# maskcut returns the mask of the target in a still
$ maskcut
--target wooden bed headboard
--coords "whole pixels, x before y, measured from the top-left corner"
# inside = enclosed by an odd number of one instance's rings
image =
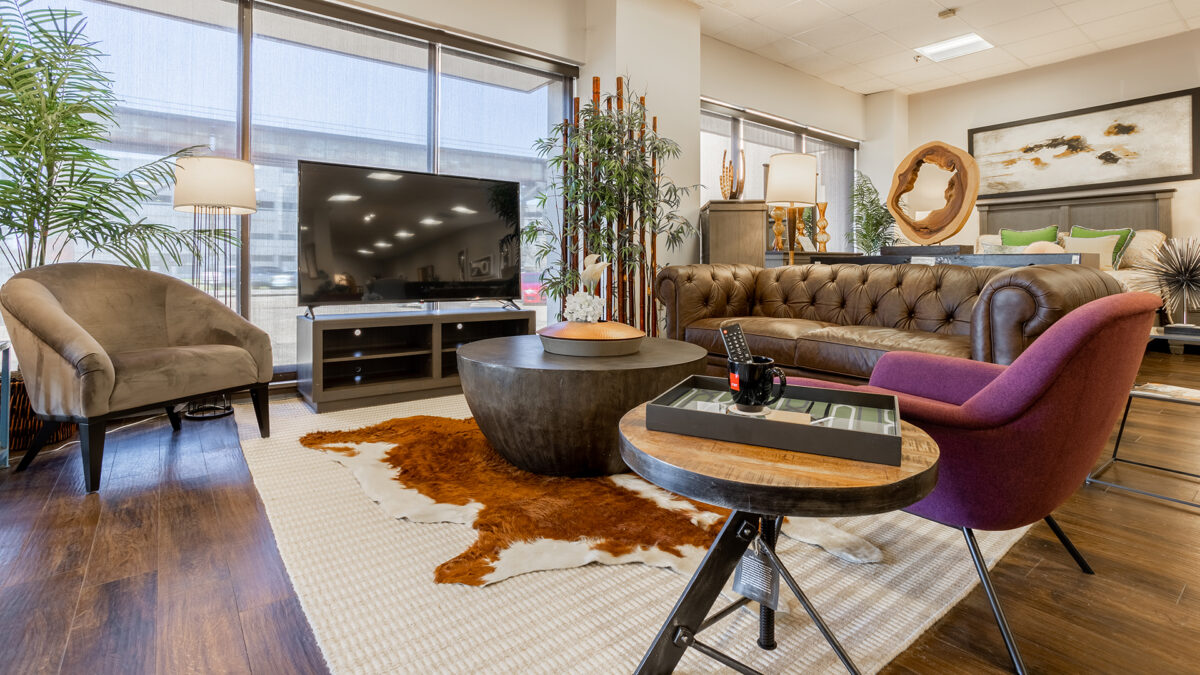
[[[1172,236],[1171,207],[1175,189],[1135,191],[1071,197],[1055,197],[1037,196],[988,199],[975,205],[979,213],[981,234],[998,234],[1000,229],[1027,230],[1057,225],[1060,232],[1068,232],[1073,225],[1097,229],[1111,229],[1129,227],[1136,229],[1153,229],[1161,231],[1168,236]]]

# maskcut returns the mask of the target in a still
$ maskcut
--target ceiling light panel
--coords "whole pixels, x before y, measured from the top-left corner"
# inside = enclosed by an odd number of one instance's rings
[[[974,33],[968,33],[947,40],[916,48],[917,52],[935,62],[940,62],[964,56],[993,48],[993,45]]]

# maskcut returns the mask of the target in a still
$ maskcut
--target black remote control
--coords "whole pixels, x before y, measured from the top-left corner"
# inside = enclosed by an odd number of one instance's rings
[[[738,362],[752,362],[753,358],[746,342],[744,334],[740,324],[734,323],[720,326],[723,339],[729,359]]]

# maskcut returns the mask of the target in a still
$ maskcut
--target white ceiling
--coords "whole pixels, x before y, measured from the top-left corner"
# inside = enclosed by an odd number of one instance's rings
[[[694,0],[700,7],[702,33],[861,94],[897,89],[911,94],[1008,73],[1200,28],[1200,0]],[[971,32],[975,32],[996,46],[992,49],[936,64],[924,57],[914,62],[915,48]],[[958,9],[954,17],[940,19],[937,13],[950,8]]]

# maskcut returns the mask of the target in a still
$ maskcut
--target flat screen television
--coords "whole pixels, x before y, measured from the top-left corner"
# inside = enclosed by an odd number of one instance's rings
[[[512,300],[520,297],[519,183],[305,161],[300,161],[298,212],[298,293],[300,306],[421,301]]]

